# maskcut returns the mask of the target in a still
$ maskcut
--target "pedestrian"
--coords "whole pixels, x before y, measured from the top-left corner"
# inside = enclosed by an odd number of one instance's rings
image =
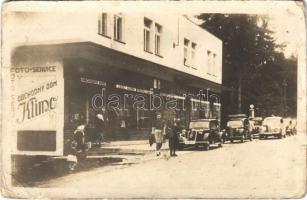
[[[103,114],[102,113],[98,113],[95,118],[95,123],[96,141],[96,143],[98,139],[99,147],[101,147],[101,144],[104,138],[105,126],[105,118]]]
[[[172,123],[174,124],[170,124],[170,122],[167,130],[168,134],[169,146],[170,152],[170,156],[177,156],[176,152],[178,145],[179,140],[178,135],[179,129],[176,122]]]
[[[154,123],[152,130],[155,138],[156,148],[156,154],[158,157],[161,153],[160,149],[161,149],[163,141],[163,123],[161,118],[161,114],[157,114],[157,117],[155,122]]]
[[[77,127],[75,131],[74,130],[73,138],[76,143],[76,150],[77,152],[81,152],[85,151],[86,140],[85,129],[85,125],[82,123],[80,123]]]

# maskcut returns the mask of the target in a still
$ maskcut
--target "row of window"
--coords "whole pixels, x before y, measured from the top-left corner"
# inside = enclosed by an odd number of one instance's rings
[[[184,39],[184,65],[188,67],[192,67],[194,69],[198,69],[196,68],[195,68],[195,64],[197,48],[197,44],[185,38]],[[216,67],[217,61],[216,63],[217,56],[216,54],[209,50],[207,50],[207,65],[208,71],[206,72],[210,75],[216,76],[217,74],[216,75],[217,65]]]
[[[207,73],[214,76],[218,75],[216,73],[217,68],[216,63],[217,56],[216,55],[216,54],[208,50],[207,53],[207,63],[208,71]]]
[[[149,19],[145,18],[144,19],[144,51],[151,53],[152,53],[151,40],[152,35],[154,35],[154,42],[155,40],[154,47],[154,51],[155,55],[161,56],[161,40],[162,26],[156,23],[154,23],[154,31],[153,28],[153,21]]]
[[[154,22],[148,18],[144,18],[144,34],[143,32],[144,51],[149,53],[153,53],[158,56],[162,58],[161,49],[162,27],[160,24]],[[196,56],[197,50],[197,43],[193,42],[188,39],[184,38],[184,65],[188,67],[192,67],[193,69],[197,69],[195,65]],[[124,27],[123,29],[124,23],[122,15],[114,15],[113,36],[114,40],[124,43],[123,33]],[[109,34],[108,25],[108,17],[107,13],[102,13],[99,19],[98,24],[98,33],[106,37],[110,38]],[[208,70],[207,73],[211,75],[216,76],[216,63],[217,55],[208,49],[207,54],[207,66]],[[154,45],[151,44],[154,39]]]
[[[114,27],[113,36],[114,40],[118,41],[123,42],[123,17],[119,15],[114,15],[114,24],[113,29]],[[102,13],[99,20],[98,21],[98,34],[108,37],[111,37],[109,36],[108,23],[108,17],[107,13]]]
[[[197,47],[196,43],[192,42],[189,40],[185,38],[184,39],[184,65],[188,66],[192,66],[190,67],[195,68],[195,61],[196,45]]]

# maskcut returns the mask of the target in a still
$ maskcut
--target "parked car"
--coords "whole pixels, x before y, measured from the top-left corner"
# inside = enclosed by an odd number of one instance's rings
[[[248,117],[244,114],[238,114],[236,115],[229,115],[229,121],[228,119],[227,126],[225,136],[225,140],[230,140],[228,141],[232,142],[236,140],[240,140],[243,144],[244,140],[250,140],[251,142],[252,138],[251,129],[250,123]]]
[[[284,121],[282,117],[274,116],[272,117],[268,117],[264,119],[263,124],[266,127],[264,131],[259,134],[259,139],[264,139],[269,137],[270,136],[274,136],[281,139],[282,137],[286,137],[286,133],[284,123]]]
[[[251,120],[253,123],[253,127],[254,125],[252,132],[254,138],[259,137],[259,133],[263,130],[265,129],[265,126],[264,128],[262,124],[263,122],[263,118],[261,117],[254,117],[256,118],[252,118]]]
[[[179,149],[183,149],[186,146],[203,146],[205,150],[209,150],[212,145],[217,145],[221,147],[223,142],[222,139],[222,133],[219,126],[219,121],[215,119],[197,119],[199,120],[194,120],[189,123],[189,128],[182,131],[179,136]]]

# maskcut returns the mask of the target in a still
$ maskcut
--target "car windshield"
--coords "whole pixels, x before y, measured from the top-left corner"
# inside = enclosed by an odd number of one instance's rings
[[[243,122],[239,120],[236,120],[232,121],[228,121],[227,126],[230,127],[242,127],[243,126]]]
[[[254,123],[254,125],[261,125],[262,123],[262,121],[253,121]]]
[[[210,122],[208,121],[197,121],[193,122],[190,122],[190,128],[194,129],[199,128],[205,129],[209,129],[210,126]]]
[[[263,123],[264,125],[268,125],[271,126],[276,127],[280,126],[280,119],[278,118],[269,118],[265,119]]]
[[[284,120],[284,124],[288,125],[289,123],[290,125],[290,120],[286,119]]]

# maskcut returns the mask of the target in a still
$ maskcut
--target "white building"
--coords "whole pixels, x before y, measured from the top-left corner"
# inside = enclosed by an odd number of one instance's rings
[[[191,119],[204,118],[220,118],[220,101],[222,77],[222,41],[192,22],[186,16],[170,14],[157,15],[153,14],[86,12],[73,13],[65,12],[54,13],[48,12],[16,12],[7,18],[9,23],[14,25],[10,32],[10,38],[15,38],[11,46],[14,50],[11,56],[13,80],[11,80],[14,93],[11,98],[13,112],[17,122],[16,137],[17,141],[16,152],[30,152],[38,150],[62,153],[62,136],[58,134],[64,131],[64,138],[69,137],[78,123],[86,122],[90,128],[94,128],[96,114],[100,108],[97,104],[101,105],[116,100],[109,96],[113,94],[126,95],[134,95],[119,105],[119,109],[107,110],[105,114],[107,121],[106,126],[107,138],[114,139],[129,139],[144,138],[151,129],[151,123],[157,112],[161,113],[165,120],[181,119],[182,125],[187,124]],[[164,102],[174,99],[180,109],[167,109],[163,106],[156,110],[150,109],[152,95],[159,95]],[[35,141],[42,130],[46,130],[46,141],[41,140],[37,147],[31,146],[26,137],[31,137],[31,141]],[[137,94],[144,95],[145,109],[134,109]],[[42,119],[52,121],[47,124],[41,124]],[[101,100],[97,95],[103,93],[105,99]],[[196,95],[202,93],[202,98]]]

